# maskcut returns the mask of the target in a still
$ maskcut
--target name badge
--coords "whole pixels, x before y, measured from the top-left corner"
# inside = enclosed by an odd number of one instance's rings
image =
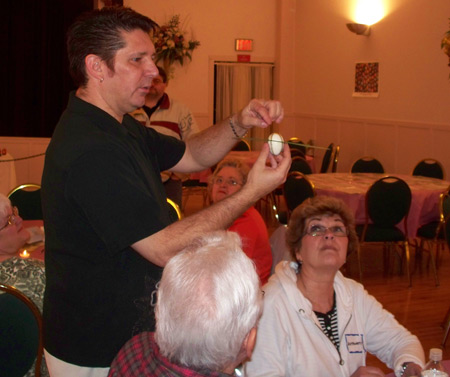
[[[345,341],[347,349],[349,353],[365,353],[366,351],[364,345],[363,338],[363,334],[345,334]]]

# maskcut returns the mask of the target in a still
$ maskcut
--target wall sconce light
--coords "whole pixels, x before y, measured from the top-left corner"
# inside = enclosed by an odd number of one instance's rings
[[[357,34],[358,35],[370,36],[370,26],[365,24],[351,23],[347,23],[346,25],[348,29],[352,32]]]

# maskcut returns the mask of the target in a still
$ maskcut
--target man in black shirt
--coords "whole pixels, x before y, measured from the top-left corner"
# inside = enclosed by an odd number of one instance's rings
[[[127,8],[115,7],[95,10],[80,17],[69,30],[67,43],[71,72],[78,88],[70,97],[68,107],[62,115],[47,150],[42,182],[42,198],[46,239],[46,266],[47,282],[44,300],[44,342],[47,363],[52,376],[106,376],[110,363],[123,344],[134,335],[154,328],[152,294],[166,262],[196,237],[212,230],[225,229],[249,207],[284,181],[290,164],[290,155],[287,146],[282,155],[273,157],[265,144],[244,186],[239,192],[200,212],[175,223],[171,223],[160,173],[164,170],[186,173],[202,170],[220,161],[236,142],[253,126],[266,127],[274,121],[281,122],[284,110],[277,101],[253,100],[239,113],[195,135],[185,143],[142,126],[127,113],[143,105],[152,80],[158,73],[152,58],[155,51],[148,34],[156,25],[150,19]]]

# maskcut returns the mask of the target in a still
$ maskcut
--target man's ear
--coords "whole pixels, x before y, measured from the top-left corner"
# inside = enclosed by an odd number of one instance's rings
[[[85,57],[85,62],[86,72],[89,78],[103,82],[104,77],[103,66],[103,62],[101,58],[96,55],[92,54],[90,54]]]
[[[255,325],[250,331],[244,341],[244,345],[246,353],[247,358],[251,358],[256,341],[257,332],[257,328]]]

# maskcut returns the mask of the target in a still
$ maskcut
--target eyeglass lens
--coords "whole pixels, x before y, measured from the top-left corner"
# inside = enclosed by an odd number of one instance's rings
[[[328,230],[335,236],[340,237],[344,237],[348,235],[347,230],[345,226],[339,225],[328,227],[327,227],[320,225],[313,225],[308,229],[307,234],[308,234],[314,237],[318,236],[322,236],[326,234],[327,230]]]
[[[0,230],[2,230],[8,226],[11,225],[15,224],[16,218],[18,215],[19,217],[19,211],[17,207],[15,206],[13,206],[11,215],[8,215],[6,223],[3,227],[0,228]]]
[[[221,177],[216,177],[214,183],[220,185],[224,183],[230,186],[235,186],[241,184],[235,180],[236,179],[231,178],[227,180]]]

